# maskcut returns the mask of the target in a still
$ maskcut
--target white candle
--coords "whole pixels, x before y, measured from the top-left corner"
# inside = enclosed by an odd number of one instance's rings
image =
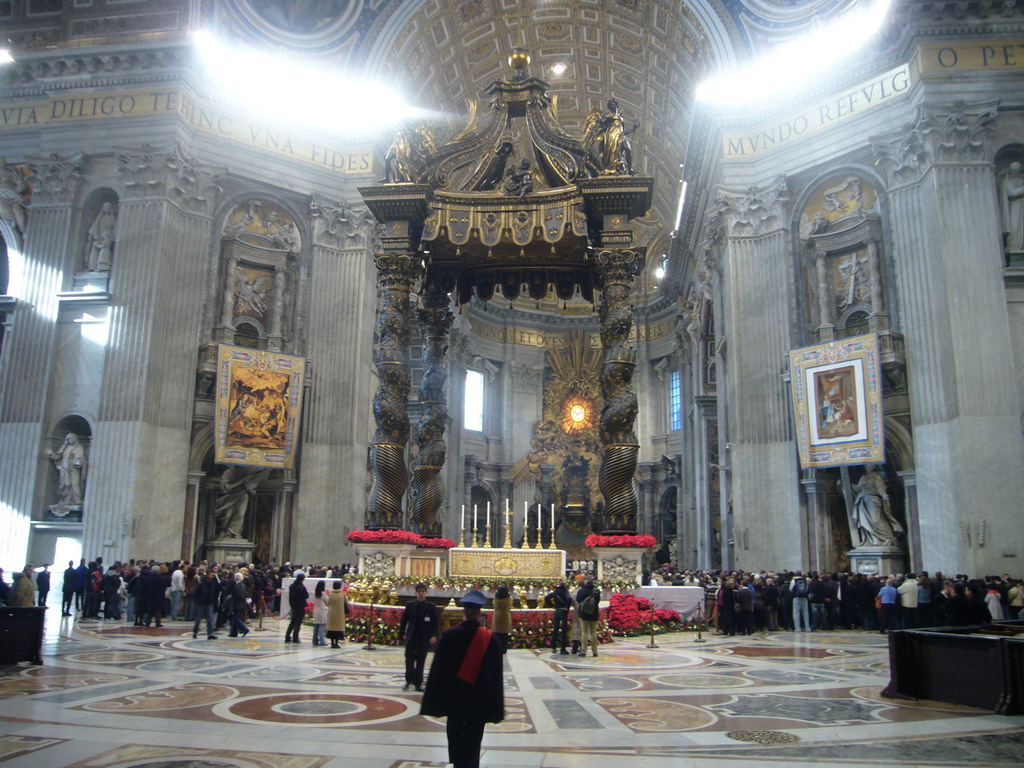
[[[526,535],[526,529],[528,529],[528,502],[524,501],[524,538]]]
[[[490,526],[490,503],[488,500],[486,503],[486,518],[485,522],[488,527]]]
[[[551,512],[551,528],[552,532],[554,531],[555,527],[555,512],[554,505],[552,505]]]
[[[473,509],[473,530],[475,531],[477,528],[477,506],[478,505],[474,504]]]
[[[465,530],[465,505],[463,504],[461,508],[461,521],[460,530]]]

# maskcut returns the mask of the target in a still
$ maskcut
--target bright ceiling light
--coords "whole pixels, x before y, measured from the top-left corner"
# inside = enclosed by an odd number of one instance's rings
[[[9,50],[5,48],[0,48],[0,65],[14,62],[14,59]]]
[[[380,82],[344,77],[326,70],[301,64],[276,53],[267,53],[229,45],[204,30],[193,34],[196,49],[212,85],[222,97],[243,108],[277,117],[289,123],[334,132],[368,134],[425,113],[407,103],[399,92]]]
[[[558,76],[562,75],[566,72],[568,67],[565,63],[559,62],[551,65],[550,70],[553,75]]]
[[[869,4],[864,4],[795,40],[781,45],[774,51],[740,70],[700,83],[696,90],[696,100],[722,104],[730,104],[756,102],[779,93],[827,69],[869,42],[884,22],[892,0],[876,0]]]

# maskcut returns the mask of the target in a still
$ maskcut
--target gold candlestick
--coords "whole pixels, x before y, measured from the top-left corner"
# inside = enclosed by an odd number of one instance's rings
[[[464,534],[465,530],[464,528],[460,528],[460,537],[458,546],[459,548],[463,548],[465,547],[464,540]]]
[[[477,548],[477,529],[475,526],[472,530],[472,539],[470,544],[470,548]]]
[[[482,548],[492,548],[491,541],[491,525],[489,519],[486,526],[486,531],[485,542]]]
[[[505,537],[503,548],[508,549],[512,549],[511,532],[511,527],[509,517],[508,510],[506,510],[506,514]]]
[[[555,530],[553,527],[550,529],[551,533],[550,542],[548,548],[550,550],[557,549],[555,541]]]

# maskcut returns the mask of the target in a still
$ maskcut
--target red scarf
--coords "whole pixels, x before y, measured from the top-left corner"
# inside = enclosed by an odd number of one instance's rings
[[[471,641],[469,647],[458,672],[457,677],[471,685],[476,683],[484,657],[489,645],[492,632],[481,625]]]

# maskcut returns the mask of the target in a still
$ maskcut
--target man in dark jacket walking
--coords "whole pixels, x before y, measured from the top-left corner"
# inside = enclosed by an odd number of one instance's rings
[[[440,628],[436,605],[426,600],[427,588],[425,584],[420,583],[415,586],[416,599],[407,603],[400,623],[399,634],[405,644],[405,684],[402,690],[406,690],[412,685],[418,691],[422,691],[424,666],[429,647],[436,642]]]
[[[553,591],[546,596],[546,600],[550,602],[554,608],[553,628],[551,642],[552,654],[559,653],[563,655],[569,655],[566,647],[568,640],[568,617],[572,604],[572,600],[564,583],[560,583]]]
[[[305,573],[298,569],[294,574],[295,580],[289,588],[290,621],[286,630],[285,643],[299,643],[299,632],[305,616],[309,595],[308,591],[304,585]]]
[[[480,610],[487,601],[483,594],[475,590],[466,594],[460,602],[464,612],[465,620],[443,634],[437,648],[421,705],[421,714],[438,717],[447,717],[449,760],[455,768],[478,768],[484,727],[487,722],[498,723],[504,719],[504,694],[501,644],[491,632],[480,624]]]
[[[214,607],[218,600],[219,585],[215,573],[211,570],[202,577],[196,586],[193,596],[193,602],[195,609],[195,618],[193,628],[193,639],[197,638],[201,621],[205,617],[206,621],[207,635],[207,640],[214,640],[218,638],[214,633],[215,622],[214,613]]]

